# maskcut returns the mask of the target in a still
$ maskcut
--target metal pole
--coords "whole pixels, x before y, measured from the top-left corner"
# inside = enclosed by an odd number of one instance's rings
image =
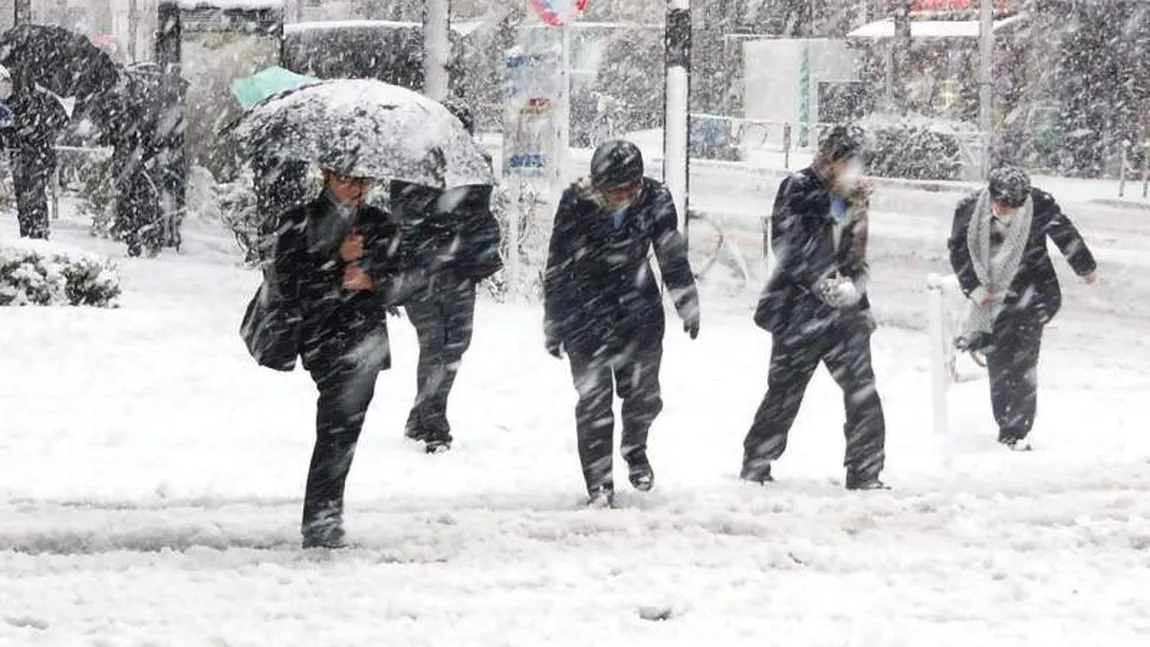
[[[127,45],[130,61],[135,62],[139,60],[138,41],[138,35],[140,18],[139,5],[138,0],[129,0],[128,15],[129,32]]]
[[[571,98],[571,70],[572,28],[569,21],[560,28],[561,42],[559,84],[557,95],[557,103],[554,114],[555,120],[555,166],[554,185],[556,204],[565,187],[565,184],[571,176],[570,133]]]
[[[14,26],[19,24],[32,22],[32,4],[31,0],[15,0],[14,5],[14,15],[13,13]]]
[[[450,41],[449,37],[450,21],[450,0],[426,0],[424,7],[424,47],[423,52],[424,94],[433,99],[440,101],[447,98],[449,90],[449,76],[448,67],[450,60]]]
[[[992,125],[993,83],[993,63],[994,45],[993,22],[993,0],[981,0],[979,45],[980,49],[980,68],[979,121],[981,133],[983,153],[982,178],[987,180],[992,164],[991,153],[993,145]]]
[[[685,237],[688,230],[689,188],[689,127],[691,30],[690,0],[668,0],[668,11],[666,21],[666,78],[664,124],[664,162],[663,169],[664,181],[672,195]]]

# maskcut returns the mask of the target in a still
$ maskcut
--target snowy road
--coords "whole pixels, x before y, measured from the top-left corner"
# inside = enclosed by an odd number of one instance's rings
[[[235,267],[224,240],[193,231],[186,256],[122,262],[126,294],[118,311],[24,309],[0,312],[0,645],[284,645],[867,645],[1142,645],[1150,631],[1150,439],[1144,424],[1150,360],[1146,336],[1150,285],[1139,263],[1105,260],[1106,284],[1090,290],[1066,281],[1067,310],[1049,335],[1041,370],[1042,394],[1033,454],[1008,454],[995,446],[984,382],[959,385],[951,395],[953,436],[931,436],[921,289],[922,276],[945,262],[931,236],[913,237],[913,216],[892,216],[875,235],[876,306],[887,325],[875,336],[876,368],[888,416],[891,493],[860,495],[841,491],[841,398],[825,373],[817,376],[772,490],[755,489],[736,482],[743,434],[764,387],[769,342],[747,319],[744,302],[706,293],[703,335],[694,344],[670,325],[664,383],[667,409],[651,434],[659,486],[650,496],[623,492],[620,511],[582,511],[571,412],[574,396],[565,367],[540,351],[539,309],[483,303],[452,411],[459,443],[451,454],[428,457],[400,437],[414,385],[415,338],[407,321],[392,322],[396,369],[382,377],[349,484],[349,531],[360,547],[338,554],[307,555],[295,548],[303,474],[310,449],[313,387],[305,374],[278,375],[251,365],[235,330],[257,278]],[[1078,215],[1088,235],[1142,259],[1148,236],[1134,223],[1100,207]],[[87,238],[81,225],[64,222],[56,239],[120,256],[117,247]],[[0,235],[13,236],[13,218],[3,218]]]

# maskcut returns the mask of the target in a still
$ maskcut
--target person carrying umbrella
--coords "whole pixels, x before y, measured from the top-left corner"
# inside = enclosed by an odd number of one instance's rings
[[[343,505],[345,484],[379,372],[390,368],[390,352],[386,318],[387,308],[392,304],[394,281],[404,272],[398,247],[398,229],[383,211],[365,204],[363,199],[375,180],[354,175],[349,170],[323,168],[325,188],[321,196],[302,207],[287,211],[280,217],[271,265],[271,275],[279,306],[291,313],[290,319],[299,322],[295,332],[299,357],[318,388],[316,439],[308,472],[301,526],[304,547],[338,548],[344,544]]]
[[[390,186],[390,205],[407,237],[414,241],[422,265],[439,264],[442,268],[431,277],[428,289],[409,301],[404,308],[417,333],[420,349],[417,371],[417,394],[405,427],[406,438],[424,442],[428,454],[450,450],[453,439],[447,416],[448,399],[472,336],[478,282],[497,272],[503,266],[499,253],[500,229],[490,207],[492,189],[491,185],[470,185],[444,191],[401,181],[393,181]],[[469,133],[474,134],[474,123],[469,109],[459,101],[449,101],[444,104],[460,121]]]
[[[47,186],[57,164],[54,142],[75,114],[84,114],[91,100],[114,87],[119,78],[119,67],[103,52],[81,35],[58,27],[24,24],[0,34],[0,62],[11,72],[12,94],[9,104],[13,117],[13,127],[8,140],[21,237],[47,239],[50,231]]]
[[[566,351],[578,396],[575,414],[579,454],[590,506],[609,507],[614,504],[613,458],[614,430],[613,391],[622,399],[622,429],[621,452],[628,466],[629,480],[638,491],[648,491],[654,486],[654,473],[647,454],[648,430],[662,409],[659,378],[665,322],[660,288],[647,258],[652,248],[668,291],[691,339],[697,338],[700,326],[699,299],[684,240],[677,228],[677,213],[669,190],[659,182],[645,177],[641,152],[632,142],[610,141],[598,146],[592,157],[590,178],[572,185],[563,194],[555,216],[544,279],[544,327],[546,352],[560,359]]]
[[[279,221],[267,285],[274,294],[264,316],[267,326],[243,324],[241,331],[253,355],[275,355],[268,363],[289,370],[298,355],[318,386],[316,441],[309,469],[301,528],[304,547],[340,547],[344,542],[343,517],[344,486],[379,372],[391,366],[386,314],[427,286],[427,276],[438,269],[434,261],[428,268],[416,263],[396,224],[384,212],[363,202],[374,178],[389,177],[446,190],[462,186],[491,183],[491,172],[477,146],[456,118],[441,105],[411,91],[375,81],[338,80],[287,90],[258,103],[228,129],[247,143],[249,154],[318,164],[324,173],[325,193],[307,205],[287,211]]]

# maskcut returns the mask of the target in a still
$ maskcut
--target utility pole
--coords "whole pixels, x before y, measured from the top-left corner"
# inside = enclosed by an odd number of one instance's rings
[[[31,0],[15,0],[14,5],[14,26],[19,24],[32,22],[32,5]]]
[[[424,44],[423,51],[424,95],[438,101],[447,98],[449,90],[449,77],[448,66],[450,62],[450,0],[427,0],[424,4]]]
[[[138,42],[138,35],[140,19],[139,0],[129,0],[128,17],[129,30],[127,46],[131,62],[137,62],[139,59]]]
[[[993,102],[993,66],[994,44],[993,21],[993,0],[981,0],[980,15],[980,34],[979,38],[980,62],[979,125],[983,151],[982,178],[987,179],[992,164],[993,134],[992,114]]]
[[[913,5],[913,0],[894,0],[895,4],[894,19],[894,37],[891,46],[891,56],[888,66],[888,81],[889,85],[888,96],[894,105],[892,107],[900,114],[906,114],[909,108],[906,77],[908,72],[910,55],[913,44],[912,30],[910,16]]]
[[[668,0],[666,24],[666,74],[664,124],[664,162],[663,169],[664,181],[671,193],[685,236],[688,228],[689,192],[689,114],[690,92],[691,25],[690,0]]]

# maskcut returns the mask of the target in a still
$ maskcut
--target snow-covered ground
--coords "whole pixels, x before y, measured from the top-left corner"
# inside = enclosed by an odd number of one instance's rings
[[[1149,391],[1150,227],[1132,212],[1080,205],[1075,215],[1102,258],[1103,285],[1088,289],[1072,282],[1060,261],[1068,306],[1046,339],[1035,453],[1011,455],[995,445],[985,381],[957,385],[951,397],[952,436],[931,436],[922,277],[945,266],[940,240],[953,199],[888,193],[876,201],[874,301],[884,325],[875,338],[876,369],[887,413],[890,493],[854,494],[841,490],[842,398],[825,372],[817,376],[770,490],[737,482],[742,437],[764,388],[770,340],[749,321],[749,295],[705,288],[704,331],[695,343],[670,325],[664,371],[665,410],[651,436],[658,488],[648,496],[623,491],[618,511],[584,510],[572,422],[574,395],[565,366],[541,351],[540,308],[483,303],[452,407],[458,444],[450,454],[429,457],[401,437],[414,386],[415,339],[408,321],[392,321],[396,368],[382,376],[348,487],[348,529],[359,547],[335,554],[306,554],[296,546],[302,484],[312,437],[314,389],[305,373],[277,374],[254,366],[237,334],[239,319],[258,277],[240,268],[227,238],[201,224],[188,233],[185,253],[148,260],[123,259],[122,247],[89,238],[84,222],[54,222],[57,240],[117,257],[123,272],[121,309],[0,309],[0,645],[212,646],[539,645],[963,645],[1144,645],[1150,630],[1150,443],[1143,401]],[[14,217],[3,216],[0,236],[15,236]]]

